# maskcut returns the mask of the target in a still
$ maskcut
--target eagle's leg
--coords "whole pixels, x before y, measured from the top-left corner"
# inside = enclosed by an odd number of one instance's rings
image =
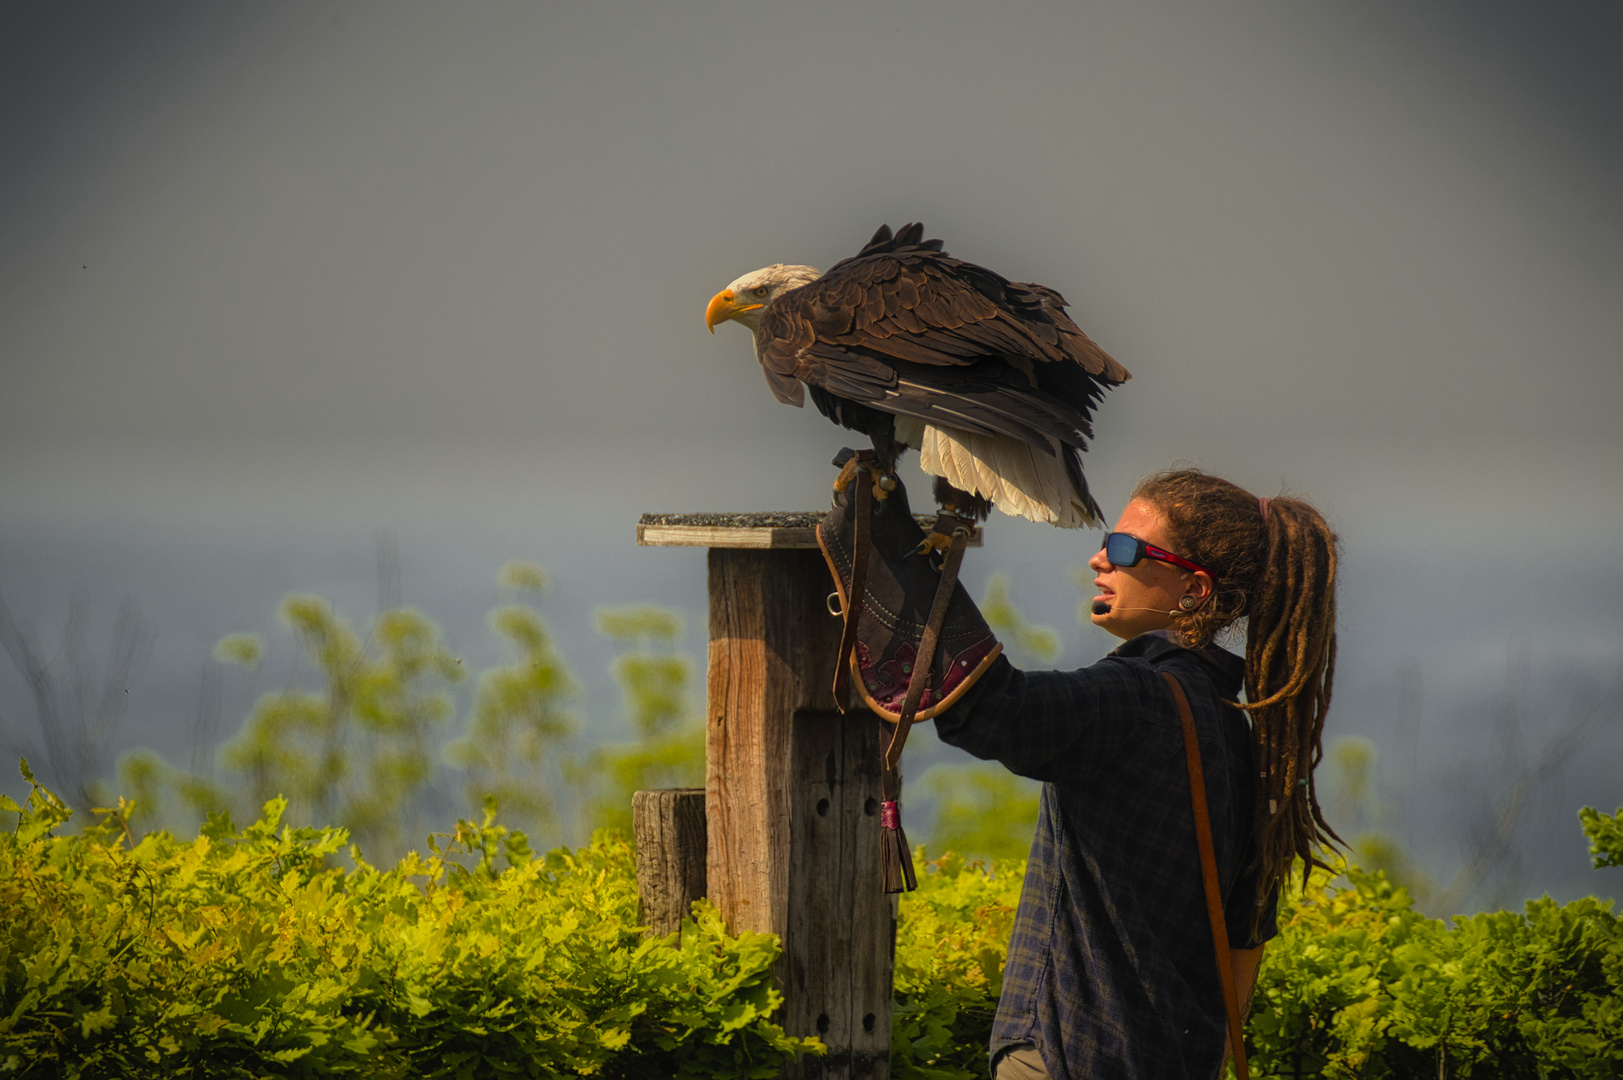
[[[992,507],[990,500],[954,487],[942,477],[936,477],[932,488],[939,510],[931,531],[920,545],[918,553],[925,554],[945,550],[951,545],[953,529],[962,526],[973,530],[977,522],[985,520]]]
[[[832,486],[836,494],[845,492],[861,471],[866,471],[874,499],[884,501],[896,488],[898,483],[894,475],[894,462],[887,466],[877,451],[855,451],[845,448],[834,458],[834,464],[841,468]]]
[[[869,432],[877,459],[870,470],[874,485],[873,494],[876,499],[882,501],[895,489],[897,482],[895,476],[897,460],[906,446],[895,439],[890,417],[886,416],[884,426],[871,426]]]

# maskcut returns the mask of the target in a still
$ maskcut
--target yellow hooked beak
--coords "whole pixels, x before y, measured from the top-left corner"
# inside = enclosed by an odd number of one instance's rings
[[[761,308],[764,305],[757,303],[739,304],[732,289],[725,289],[714,296],[707,306],[705,317],[707,327],[713,335],[716,324],[735,318],[743,313]]]

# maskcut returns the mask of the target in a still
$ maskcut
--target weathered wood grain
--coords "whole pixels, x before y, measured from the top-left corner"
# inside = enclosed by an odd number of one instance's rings
[[[788,783],[792,716],[798,711],[832,712],[832,661],[838,645],[839,622],[826,611],[827,573],[819,552],[710,550],[710,635],[707,681],[707,813],[708,823],[707,894],[735,933],[745,930],[782,933],[786,923],[790,805]]]
[[[642,918],[649,936],[664,937],[676,931],[691,909],[691,904],[705,895],[706,875],[706,830],[705,793],[703,788],[641,790],[633,794],[633,825],[636,847],[637,886],[642,908]]]
[[[711,548],[769,550],[816,550],[815,525],[823,516],[823,512],[766,512],[762,513],[643,514],[637,526],[637,543],[642,546],[695,546]],[[921,526],[927,530],[933,519],[930,515],[915,515]],[[978,529],[969,541],[969,546],[980,546],[981,537]]]
[[[786,997],[781,1021],[792,1035],[820,1034],[830,1056],[803,1060],[798,1076],[888,1078],[894,906],[881,890],[877,809],[879,794],[878,721],[860,705],[841,717],[832,698],[832,669],[842,624],[825,609],[830,582],[819,551],[712,549],[709,554],[711,635],[707,689],[707,893],[734,933],[750,930],[779,934],[786,948],[777,972]]]
[[[815,528],[717,528],[701,526],[667,526],[638,524],[637,529],[637,544],[644,546],[694,546],[712,548],[753,549],[817,549]]]
[[[785,1029],[798,1033],[818,1032],[830,1050],[826,1057],[801,1061],[802,1078],[888,1078],[895,899],[882,891],[880,830],[877,812],[881,794],[879,721],[861,707],[846,715],[803,712],[795,716],[790,769],[790,897],[783,969]]]

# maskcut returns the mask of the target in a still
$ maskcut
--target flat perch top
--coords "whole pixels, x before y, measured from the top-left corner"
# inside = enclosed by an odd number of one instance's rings
[[[817,549],[815,526],[825,515],[825,511],[785,512],[661,514],[643,514],[637,524],[637,543],[642,546],[689,546],[749,549]],[[927,530],[933,519],[931,515],[915,515],[921,526]],[[981,536],[978,529],[969,542],[970,546],[980,546]]]

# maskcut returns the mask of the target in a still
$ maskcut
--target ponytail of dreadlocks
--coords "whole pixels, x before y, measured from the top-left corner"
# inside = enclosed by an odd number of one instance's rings
[[[1315,849],[1341,841],[1325,820],[1317,801],[1312,772],[1322,758],[1322,731],[1331,698],[1336,654],[1335,607],[1338,538],[1315,508],[1300,499],[1282,496],[1261,504],[1257,497],[1227,481],[1194,469],[1177,469],[1146,477],[1132,493],[1163,513],[1178,553],[1216,573],[1213,595],[1194,612],[1175,615],[1174,626],[1183,645],[1199,648],[1239,618],[1246,618],[1245,703],[1236,706],[1250,712],[1254,762],[1259,778],[1254,812],[1258,902],[1288,880],[1295,858],[1303,861],[1304,887],[1309,866],[1324,866]]]

